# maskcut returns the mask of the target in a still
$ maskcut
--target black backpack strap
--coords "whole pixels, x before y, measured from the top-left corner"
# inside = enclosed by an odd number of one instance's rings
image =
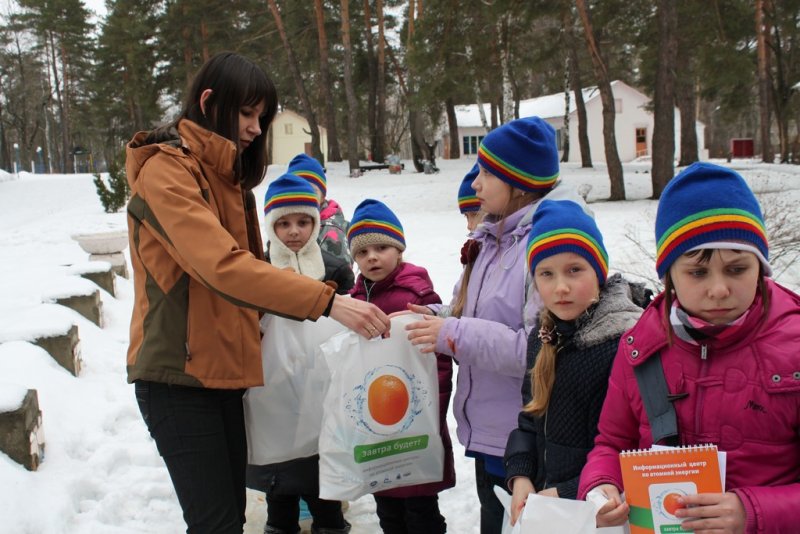
[[[634,371],[650,425],[654,444],[664,440],[664,444],[672,446],[679,446],[679,439],[676,413],[672,402],[673,398],[669,394],[661,361],[660,353],[655,353],[638,366],[634,367]]]

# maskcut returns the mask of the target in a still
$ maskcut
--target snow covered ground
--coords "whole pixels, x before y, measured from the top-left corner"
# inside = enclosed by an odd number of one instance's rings
[[[133,288],[129,280],[118,279],[118,297],[102,292],[105,327],[101,329],[77,313],[52,303],[55,297],[92,290],[91,283],[75,275],[76,269],[86,266],[87,256],[70,235],[126,229],[125,213],[105,214],[95,193],[91,175],[22,175],[17,179],[0,171],[0,408],[9,407],[25,388],[37,388],[46,442],[46,456],[39,470],[31,473],[0,453],[0,534],[81,533],[176,533],[184,530],[181,513],[166,470],[149,437],[135,403],[132,387],[125,382],[125,358]],[[457,185],[474,160],[440,161],[441,173],[431,175],[372,171],[357,179],[348,178],[346,162],[328,165],[329,195],[341,203],[348,218],[360,200],[371,197],[383,200],[397,213],[405,228],[408,248],[404,259],[428,268],[439,293],[446,301],[460,273],[459,250],[466,234],[465,221],[456,208]],[[653,262],[630,238],[640,242],[649,255],[654,250],[653,223],[656,205],[650,197],[649,162],[625,165],[627,202],[607,202],[608,182],[603,165],[589,170],[567,165],[561,170],[566,183],[592,185],[589,197],[611,257],[611,269],[655,279]],[[773,211],[788,210],[797,218],[800,195],[800,167],[741,161],[733,163],[755,190],[764,192]],[[474,490],[473,464],[456,443],[457,487],[440,494],[440,504],[452,533],[478,532],[478,502]],[[74,323],[79,328],[84,369],[76,379],[29,340]],[[352,503],[347,515],[355,534],[379,532],[373,502],[369,495]],[[263,496],[253,491],[249,495],[247,532],[262,532],[264,517]],[[800,286],[800,269],[793,265],[779,279],[797,291]],[[285,166],[271,166],[268,178],[255,194],[262,199],[267,183],[285,170]]]

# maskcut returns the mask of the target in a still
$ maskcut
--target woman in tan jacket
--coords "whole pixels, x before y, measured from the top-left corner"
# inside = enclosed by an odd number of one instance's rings
[[[389,327],[389,318],[374,306],[335,294],[332,286],[272,266],[264,260],[253,189],[264,178],[266,167],[266,132],[277,110],[276,88],[261,68],[238,54],[226,52],[214,56],[203,65],[190,85],[185,107],[175,122],[153,131],[137,133],[127,147],[127,175],[131,190],[128,221],[135,296],[127,361],[128,381],[135,384],[136,397],[144,420],[169,471],[190,532],[241,533],[245,518],[246,444],[242,400],[245,388],[262,385],[259,316],[265,312],[304,321],[326,314],[367,338],[380,335]]]

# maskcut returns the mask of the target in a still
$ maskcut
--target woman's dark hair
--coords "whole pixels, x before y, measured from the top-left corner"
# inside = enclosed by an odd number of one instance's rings
[[[171,126],[177,125],[181,119],[188,119],[234,142],[237,152],[234,173],[244,189],[249,190],[260,184],[265,175],[267,159],[266,140],[268,129],[277,111],[277,92],[273,83],[264,71],[251,60],[232,52],[220,52],[204,63],[191,81],[182,112]],[[242,106],[255,106],[263,102],[264,110],[259,119],[261,132],[244,152],[239,150],[239,111]],[[211,89],[212,93],[205,102],[205,115],[200,107],[200,96],[207,89]]]

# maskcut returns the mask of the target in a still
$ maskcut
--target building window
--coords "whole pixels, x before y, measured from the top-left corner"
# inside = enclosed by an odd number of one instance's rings
[[[485,136],[463,136],[463,152],[465,155],[472,154],[477,154],[479,146],[484,137]]]
[[[565,140],[567,133],[565,129],[561,128],[557,130],[556,140],[557,148],[559,151],[563,150]]]
[[[293,133],[293,125],[290,123],[286,123],[284,126],[284,131],[286,135],[292,135]]]

